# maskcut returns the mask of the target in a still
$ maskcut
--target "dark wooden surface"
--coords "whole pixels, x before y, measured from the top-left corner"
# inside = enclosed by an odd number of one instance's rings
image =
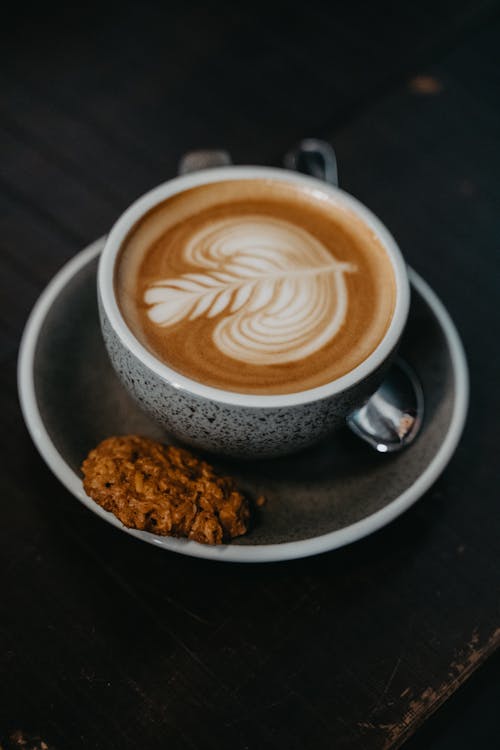
[[[393,748],[413,735],[408,747],[438,747],[440,713],[459,726],[466,712],[457,696],[420,731],[416,731],[493,653],[500,642],[498,459],[499,368],[499,83],[500,3],[460,0],[454,3],[310,3],[289,8],[180,5],[174,13],[166,4],[124,3],[79,10],[16,7],[0,32],[0,322],[1,488],[0,563],[0,744],[14,730],[32,731],[57,748],[305,748]],[[22,422],[16,398],[15,367],[20,333],[32,304],[60,265],[110,226],[119,213],[144,190],[173,175],[182,152],[195,147],[226,147],[237,162],[279,164],[284,151],[306,134],[330,138],[337,150],[342,185],[374,209],[394,232],[408,260],[438,290],[462,333],[471,369],[472,398],[466,434],[449,468],[421,502],[387,529],[350,548],[308,560],[254,567],[215,564],[175,556],[141,544],[98,520],[65,492],[38,457]],[[498,696],[499,659],[491,658],[479,695]],[[482,747],[497,747],[491,716],[483,726]],[[482,721],[477,698],[470,721]]]

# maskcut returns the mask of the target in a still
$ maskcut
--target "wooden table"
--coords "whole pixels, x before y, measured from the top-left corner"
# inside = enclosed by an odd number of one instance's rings
[[[1,27],[0,106],[1,432],[0,637],[0,745],[10,747],[8,735],[17,729],[36,734],[57,748],[197,748],[367,748],[398,748],[489,658],[486,694],[498,696],[499,661],[491,656],[500,642],[498,460],[499,369],[499,62],[500,4],[494,0],[395,4],[350,2],[339,7],[314,1],[278,12],[271,7],[180,4],[175,12],[163,4],[123,2],[108,10],[86,4],[81,12],[43,8],[30,12],[21,4]],[[409,262],[440,294],[462,333],[471,369],[472,397],[466,435],[445,474],[413,509],[382,532],[354,546],[313,559],[263,566],[220,565],[176,556],[139,543],[102,522],[77,503],[52,476],[36,452],[22,422],[16,396],[15,367],[19,339],[30,308],[49,279],[65,261],[106,230],[133,198],[174,174],[182,152],[197,147],[227,147],[237,163],[280,164],[283,152],[306,134],[330,139],[337,150],[342,186],[368,204],[394,232]],[[431,745],[426,727],[409,743],[416,748]],[[460,699],[449,720],[461,722]]]

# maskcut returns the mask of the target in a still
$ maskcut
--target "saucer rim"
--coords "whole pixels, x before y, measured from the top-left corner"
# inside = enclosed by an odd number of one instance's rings
[[[155,535],[151,533],[124,527],[114,515],[104,510],[87,496],[83,489],[81,479],[67,464],[53,443],[45,427],[36,398],[34,371],[36,348],[39,335],[46,317],[53,304],[68,282],[83,268],[101,253],[106,237],[101,237],[71,258],[55,275],[41,293],[30,314],[22,336],[18,359],[18,390],[22,413],[28,430],[39,453],[53,473],[69,491],[88,508],[112,525],[141,540],[170,551],[194,557],[221,561],[255,563],[281,561],[311,556],[339,548],[365,537],[384,527],[408,509],[426,492],[442,472],[452,457],[463,431],[469,402],[469,374],[464,349],[455,325],[443,304],[431,287],[412,268],[408,268],[410,283],[425,300],[440,325],[448,346],[453,370],[455,395],[452,414],[447,433],[435,456],[411,486],[381,509],[352,524],[319,536],[296,541],[265,545],[203,545],[193,541]]]

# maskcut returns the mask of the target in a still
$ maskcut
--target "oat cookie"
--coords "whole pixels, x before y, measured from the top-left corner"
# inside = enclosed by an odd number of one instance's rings
[[[111,511],[125,526],[148,531],[161,535],[184,537],[206,544],[220,544],[247,532],[250,517],[248,500],[238,491],[232,478],[218,475],[212,467],[186,450],[171,446],[166,446],[149,439],[133,435],[107,438],[91,451],[82,465],[83,485],[87,494],[107,511]]]

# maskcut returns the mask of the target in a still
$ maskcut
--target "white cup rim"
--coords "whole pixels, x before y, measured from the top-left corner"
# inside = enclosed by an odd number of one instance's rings
[[[124,346],[143,364],[171,386],[178,389],[212,401],[239,406],[269,408],[302,405],[341,393],[365,379],[385,361],[397,344],[405,326],[409,310],[410,292],[406,265],[398,246],[391,234],[380,220],[362,203],[341,189],[311,177],[287,170],[258,166],[226,166],[191,173],[170,180],[149,191],[133,203],[118,219],[109,233],[100,259],[98,273],[98,290],[101,303],[110,325]],[[121,313],[115,296],[114,285],[115,263],[123,242],[134,225],[154,206],[173,195],[200,185],[227,180],[241,180],[246,179],[273,179],[300,185],[320,192],[357,215],[376,235],[383,245],[392,264],[396,282],[396,298],[394,312],[389,326],[384,336],[372,353],[358,365],[346,374],[323,385],[306,390],[283,394],[263,395],[240,393],[208,386],[182,375],[162,362],[143,346],[128,327]]]

